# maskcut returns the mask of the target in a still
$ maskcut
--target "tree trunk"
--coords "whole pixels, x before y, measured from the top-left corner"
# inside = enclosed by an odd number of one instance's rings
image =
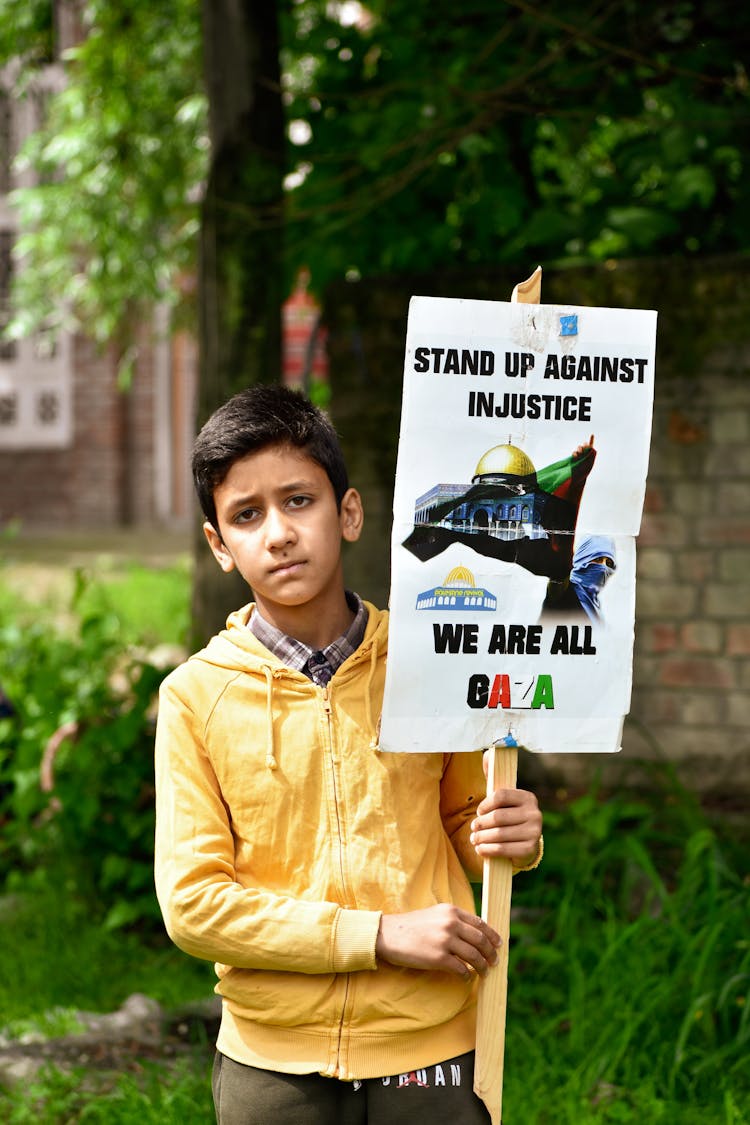
[[[278,380],[281,368],[282,206],[284,155],[284,127],[280,82],[277,4],[270,0],[203,0],[204,70],[209,103],[210,169],[202,210],[199,274],[199,425],[231,395],[253,383]],[[201,643],[222,626],[228,612],[251,597],[246,585],[220,572],[198,527],[196,531],[193,601],[194,640]]]

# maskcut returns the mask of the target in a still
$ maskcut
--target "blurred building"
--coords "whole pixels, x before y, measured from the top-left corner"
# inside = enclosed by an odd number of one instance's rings
[[[187,469],[192,438],[196,377],[196,345],[185,333],[170,333],[166,310],[155,308],[151,322],[141,326],[131,391],[124,393],[118,386],[115,351],[99,348],[85,338],[63,332],[54,338],[43,330],[19,341],[0,341],[0,527],[19,519],[27,527],[112,527],[132,523],[188,520],[192,501]],[[13,249],[17,236],[17,218],[8,200],[10,191],[33,183],[31,171],[17,172],[13,161],[24,141],[41,123],[50,94],[63,87],[63,67],[56,60],[40,68],[23,99],[15,95],[12,66],[0,74],[0,323],[7,324],[14,267]],[[59,54],[81,38],[74,4],[56,4],[56,35]]]
[[[156,307],[150,319],[139,326],[131,385],[126,391],[119,386],[115,349],[101,348],[84,336],[40,331],[19,341],[0,340],[0,529],[17,520],[27,529],[98,528],[153,524],[188,524],[193,510],[193,489],[188,466],[195,427],[198,372],[197,344],[192,334],[170,324],[167,307]],[[18,172],[13,161],[27,137],[42,124],[49,95],[64,86],[62,64],[54,61],[38,70],[31,88],[20,98],[15,93],[13,67],[0,72],[0,327],[8,324],[18,220],[9,200],[13,189],[33,185],[32,171]],[[319,308],[308,291],[308,275],[302,272],[284,309],[283,378],[289,384],[313,393],[327,386],[327,358]],[[75,3],[56,3],[56,35],[59,54],[81,39]]]

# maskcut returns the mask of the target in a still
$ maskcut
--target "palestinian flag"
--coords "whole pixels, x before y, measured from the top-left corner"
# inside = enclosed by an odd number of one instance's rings
[[[576,518],[584,486],[596,458],[596,451],[588,445],[580,456],[570,456],[554,463],[535,473],[538,486],[544,493],[575,506]]]

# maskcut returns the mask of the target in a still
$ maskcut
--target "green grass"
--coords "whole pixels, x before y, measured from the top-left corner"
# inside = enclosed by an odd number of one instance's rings
[[[515,882],[514,900],[534,913],[513,926],[504,1105],[505,1125],[587,1125],[594,1122],[642,1122],[677,1125],[750,1125],[750,888],[744,875],[746,844],[727,833],[720,819],[713,826],[700,814],[691,798],[662,777],[647,800],[581,798],[565,810],[547,815],[545,867],[528,883]]]
[[[627,1122],[640,1125],[750,1125],[750,995],[750,889],[743,867],[748,841],[727,830],[720,817],[705,818],[691,798],[662,775],[648,797],[586,795],[546,814],[546,858],[538,872],[515,879],[512,938],[504,1093],[504,1125],[588,1125]],[[42,1028],[46,1013],[70,1019],[74,1007],[111,1011],[132,991],[146,992],[168,1006],[210,992],[212,970],[163,945],[144,943],[136,934],[104,931],[69,903],[33,898],[8,914],[0,928],[0,1011],[12,1020],[35,1018]],[[212,1120],[206,1057],[180,1067],[151,1067],[91,1086],[92,1079],[48,1073],[33,1086],[0,1099],[0,1119],[12,1122],[207,1122]]]
[[[146,1062],[137,1073],[103,1077],[79,1069],[66,1074],[49,1067],[22,1090],[8,1096],[0,1095],[0,1112],[7,1125],[147,1125],[206,1125],[214,1120],[210,1089],[209,1063],[183,1061],[166,1069],[160,1065]]]
[[[168,567],[156,569],[131,564],[124,570],[98,575],[96,580],[88,582],[80,599],[79,612],[84,615],[95,612],[113,614],[119,621],[123,642],[149,645],[186,643],[189,627],[190,583],[190,566],[186,560]]]
[[[186,556],[170,564],[157,567],[103,560],[96,565],[80,566],[59,572],[50,565],[7,563],[0,570],[0,621],[13,620],[21,625],[39,618],[40,609],[63,630],[76,628],[79,619],[96,615],[108,617],[124,645],[184,644],[189,632],[191,560]]]
[[[73,899],[47,890],[4,900],[0,932],[0,1012],[2,1016],[0,1035],[9,1040],[33,1033],[49,1037],[71,1034],[80,1028],[77,1011],[109,1012],[117,1009],[132,992],[146,993],[168,1010],[211,996],[215,980],[212,965],[184,956],[166,940],[145,940],[136,933],[106,931]],[[210,1091],[210,1052],[205,1048],[177,1061],[131,1061],[129,1070],[121,1074],[77,1068],[70,1072],[47,1066],[33,1080],[0,1092],[0,1120],[11,1125],[71,1125],[80,1122],[114,1125],[199,1125],[213,1119]]]
[[[144,992],[169,1009],[191,1000],[212,995],[215,980],[212,966],[183,955],[165,938],[142,939],[136,932],[106,930],[87,908],[68,895],[45,889],[23,896],[13,896],[1,901],[0,932],[0,1033],[34,1030],[57,1034],[69,1030],[74,1010],[113,1011],[133,992]]]

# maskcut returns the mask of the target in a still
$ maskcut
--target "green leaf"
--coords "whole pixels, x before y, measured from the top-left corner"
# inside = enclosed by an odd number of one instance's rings
[[[667,193],[667,203],[675,211],[684,210],[692,206],[698,206],[706,210],[714,200],[716,190],[716,182],[713,174],[709,168],[704,165],[698,165],[692,164],[678,170],[671,181]]]

